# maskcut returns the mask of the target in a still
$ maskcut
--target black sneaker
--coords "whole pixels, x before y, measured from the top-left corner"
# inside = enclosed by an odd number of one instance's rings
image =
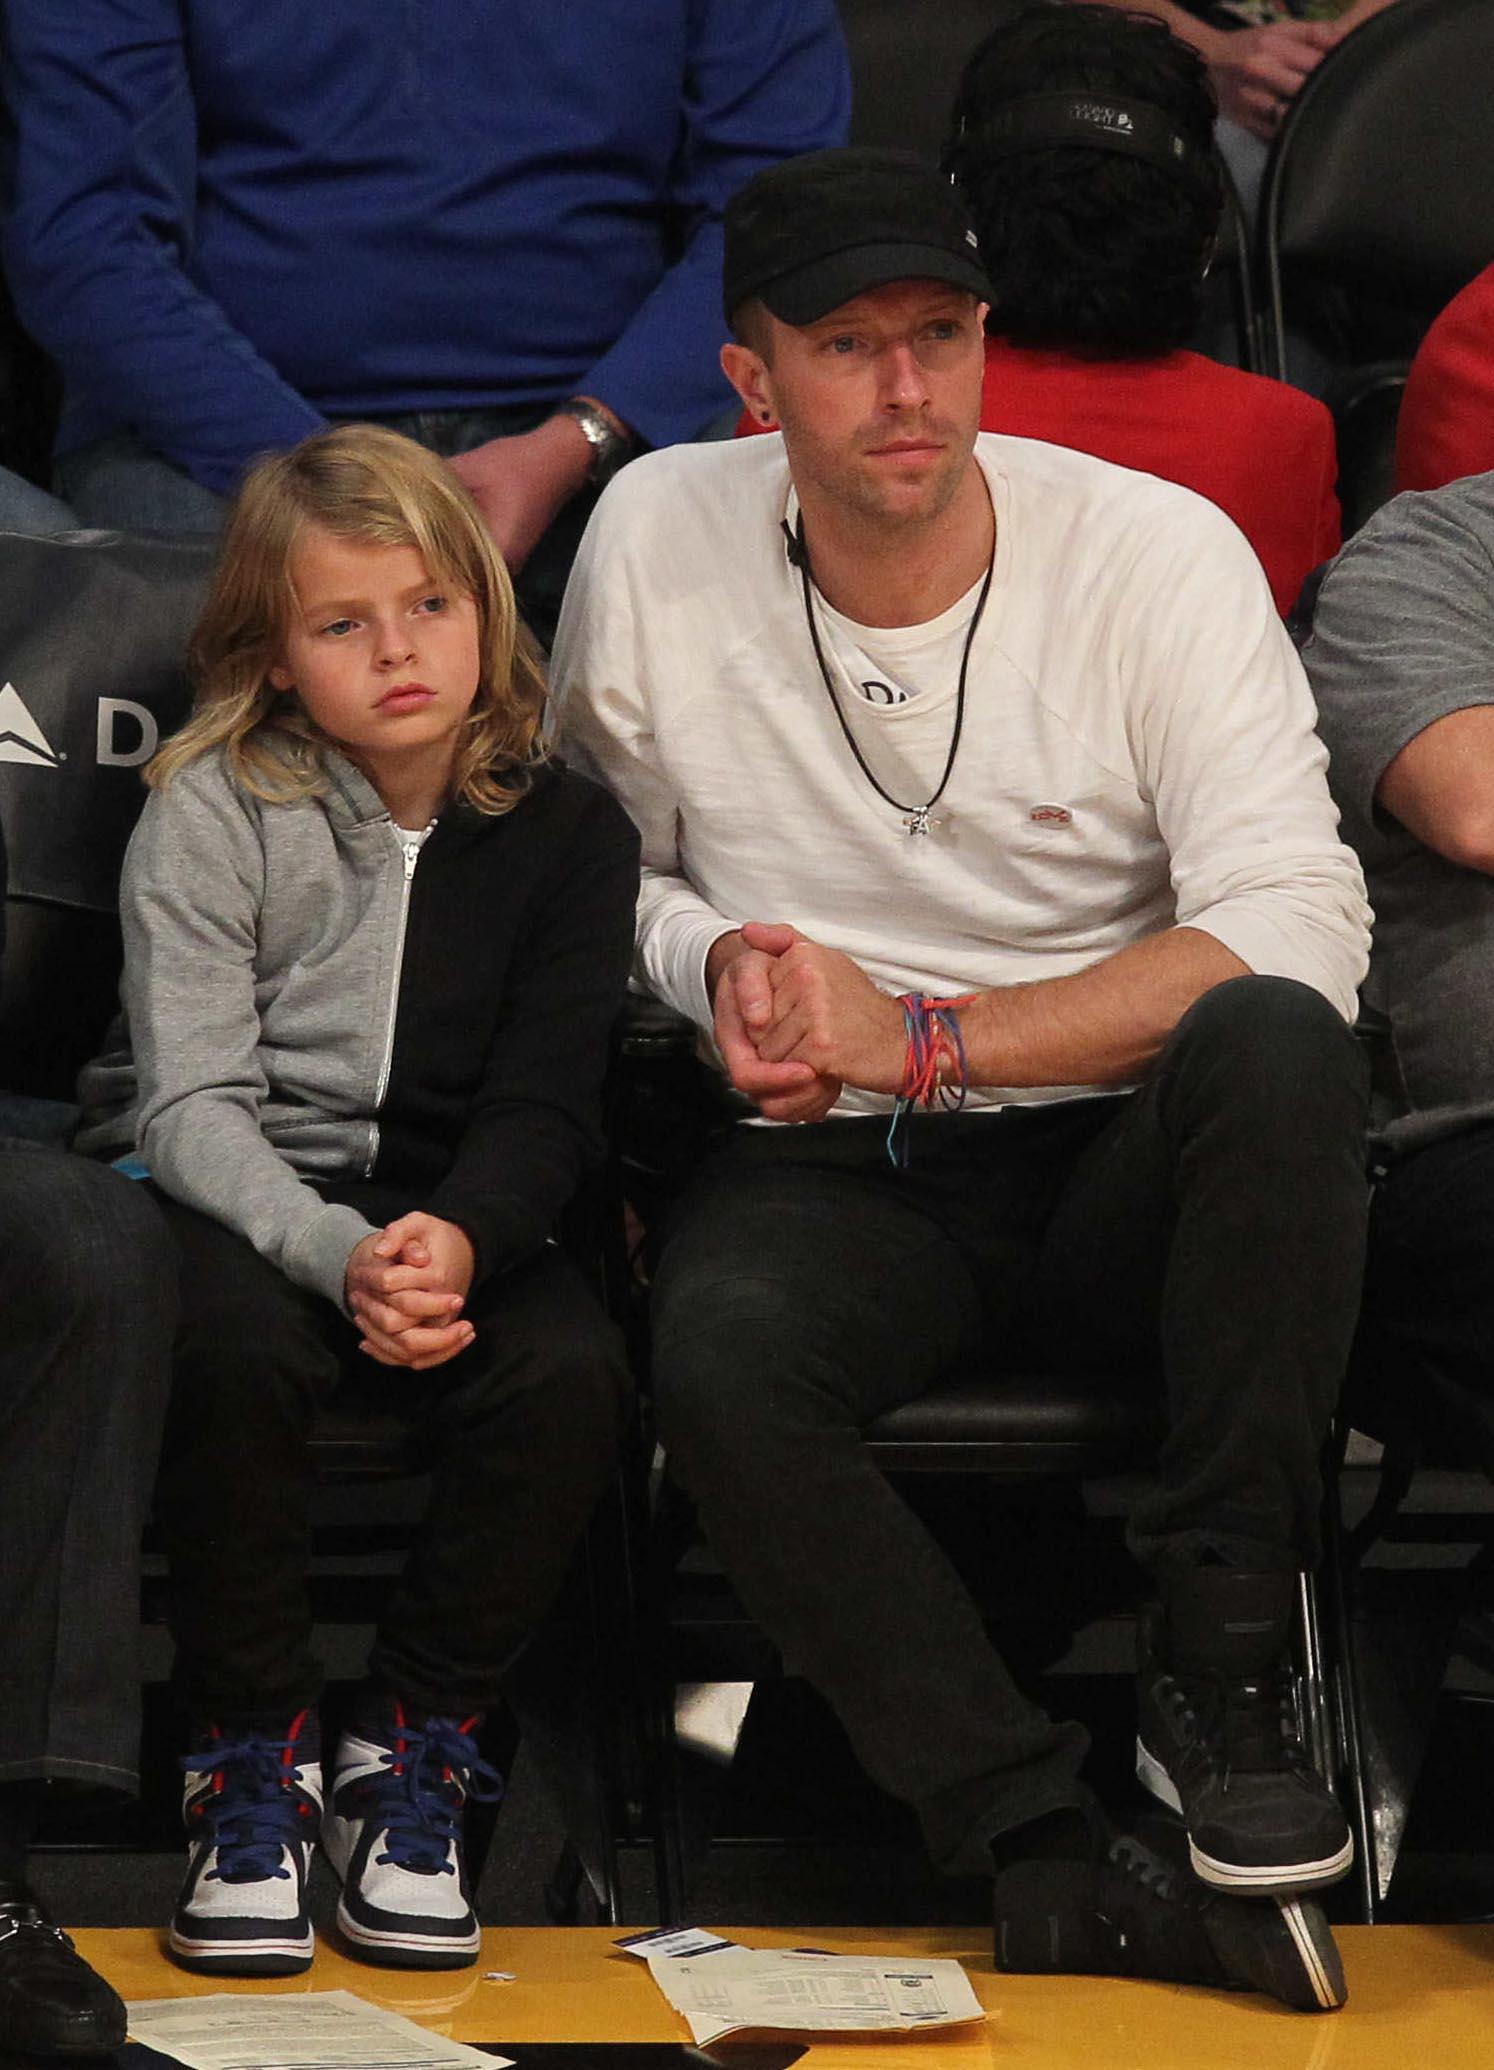
[[[1297,1732],[1287,1661],[1287,1634],[1294,1577],[1202,1569],[1178,1583],[1164,1613],[1156,1612],[1142,1626],[1138,1697],[1137,1773],[1144,1786],[1186,1820],[1192,1865],[1203,1882],[1237,1894],[1280,1895],[1337,1882],[1353,1865],[1353,1840],[1342,1809],[1304,1755]]]
[[[67,2059],[102,2055],[124,2046],[127,2014],[119,1995],[80,1957],[67,1935],[51,1923],[24,1883],[0,1881],[0,2035],[10,2048],[47,2059]]]
[[[344,1884],[336,1924],[354,1949],[370,1959],[400,1967],[432,1969],[462,1967],[474,1961],[481,1943],[463,1856],[461,1825],[466,1796],[495,1800],[501,1787],[499,1774],[481,1758],[470,1734],[478,1721],[429,1716],[416,1726],[396,1700],[381,1718],[344,1733],[338,1746],[323,1839],[326,1856]]]
[[[315,1718],[303,1711],[279,1738],[231,1728],[209,1727],[202,1750],[185,1757],[184,1817],[190,1841],[188,1870],[168,1934],[170,1951],[183,1966],[205,1974],[292,1975],[309,1968],[315,1944],[305,1896],[309,1864],[321,1817],[322,1795]]]
[[[1322,1909],[1310,1901],[1229,1898],[1205,1889],[1183,1868],[1174,1869],[1132,1838],[1114,1839],[1100,1860],[1033,1859],[1017,1861],[995,1880],[995,1966],[1012,1973],[1108,1975],[1262,1992],[1295,2009],[1308,2012],[1335,2010],[1347,2000],[1341,1962]]]

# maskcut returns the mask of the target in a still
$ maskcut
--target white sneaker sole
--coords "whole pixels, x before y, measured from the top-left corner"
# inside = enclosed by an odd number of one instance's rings
[[[173,1924],[167,1935],[169,1950],[182,1966],[201,1973],[260,1975],[294,1975],[310,1967],[314,1952],[314,1934],[309,1931],[303,1936],[264,1936],[227,1941],[215,1938],[197,1938],[181,1934]]]
[[[433,1969],[466,1967],[474,1962],[481,1946],[480,1927],[462,1936],[443,1934],[420,1935],[406,1929],[384,1930],[370,1927],[351,1918],[344,1903],[339,1901],[336,1916],[337,1930],[355,1949],[364,1950],[392,1966]]]
[[[1299,1904],[1288,1900],[1277,1902],[1280,1914],[1291,1935],[1302,1965],[1322,2009],[1326,2010],[1337,2009],[1346,2001],[1346,1995],[1329,1975],[1317,1943]]]
[[[1352,1834],[1336,1853],[1316,1860],[1254,1868],[1218,1860],[1200,1849],[1189,1835],[1189,1851],[1192,1868],[1202,1882],[1220,1891],[1261,1896],[1289,1896],[1294,1892],[1335,1883],[1348,1873],[1355,1857]],[[1183,1809],[1180,1795],[1165,1768],[1138,1737],[1136,1774],[1149,1793],[1181,1816]]]
[[[337,1929],[353,1949],[367,1953],[388,1965],[421,1969],[461,1968],[471,1965],[481,1948],[480,1926],[460,1935],[437,1932],[423,1935],[406,1928],[377,1928],[351,1918],[344,1897],[340,1896],[336,1914]],[[357,1836],[353,1823],[329,1813],[323,1823],[322,1840],[324,1858],[345,1887]]]

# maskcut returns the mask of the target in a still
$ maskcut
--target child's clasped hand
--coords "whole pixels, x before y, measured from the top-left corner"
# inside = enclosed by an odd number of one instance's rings
[[[405,1215],[361,1240],[349,1257],[345,1280],[347,1306],[360,1333],[360,1350],[381,1364],[423,1370],[444,1363],[472,1344],[476,1332],[461,1312],[476,1264],[470,1240],[460,1226],[419,1210]]]

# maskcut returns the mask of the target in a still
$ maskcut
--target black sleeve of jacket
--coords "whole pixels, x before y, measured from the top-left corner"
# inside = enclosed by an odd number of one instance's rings
[[[427,1201],[431,1212],[461,1225],[475,1244],[477,1281],[507,1269],[543,1244],[601,1146],[602,1096],[610,1048],[631,965],[639,875],[639,837],[620,805],[598,790],[577,824],[560,864],[526,918],[476,1102],[449,1170]]]

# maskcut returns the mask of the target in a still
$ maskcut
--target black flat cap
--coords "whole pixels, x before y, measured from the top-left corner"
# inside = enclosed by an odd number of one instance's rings
[[[725,212],[724,303],[728,322],[740,305],[755,295],[785,324],[808,325],[868,289],[906,279],[935,279],[989,302],[991,292],[964,207],[946,175],[912,154],[858,146],[802,154],[760,172],[730,201]]]

